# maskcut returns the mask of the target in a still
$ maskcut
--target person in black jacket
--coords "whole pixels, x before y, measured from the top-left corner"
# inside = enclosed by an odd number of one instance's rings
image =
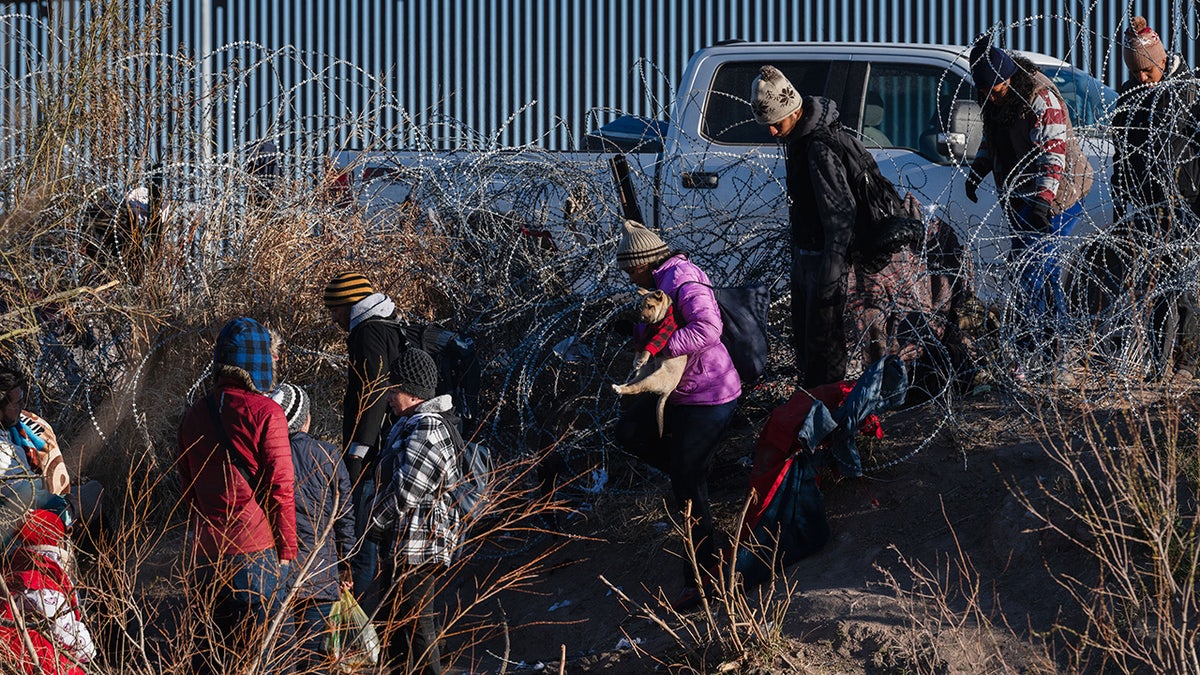
[[[1200,106],[1197,76],[1180,55],[1167,53],[1157,33],[1149,28],[1144,17],[1134,17],[1122,39],[1123,57],[1132,77],[1121,85],[1111,127],[1114,145],[1113,172],[1114,220],[1119,241],[1124,241],[1131,257],[1127,262],[1109,266],[1128,267],[1117,273],[1123,286],[1143,298],[1156,297],[1148,311],[1153,338],[1150,342],[1155,368],[1161,375],[1170,375],[1172,365],[1179,380],[1191,381],[1200,359],[1194,301],[1190,294],[1153,292],[1156,286],[1177,285],[1170,277],[1180,268],[1172,253],[1195,229],[1200,203]]]
[[[1200,192],[1200,148],[1195,137],[1200,126],[1200,103],[1198,96],[1197,73],[1177,54],[1168,54],[1157,34],[1147,26],[1145,18],[1133,17],[1123,37],[1123,58],[1132,76],[1121,85],[1112,123],[1114,146],[1113,184],[1116,221],[1144,209],[1157,209],[1178,204],[1196,212]],[[1169,235],[1170,219],[1155,214],[1147,218],[1139,218],[1143,226]]]
[[[355,532],[358,549],[354,555],[352,566],[355,594],[368,614],[375,609],[378,599],[369,595],[376,572],[377,549],[374,543],[363,538],[368,526],[369,510],[374,494],[374,464],[385,427],[388,423],[386,394],[388,367],[409,344],[396,315],[394,302],[384,294],[377,293],[362,274],[346,272],[334,277],[325,288],[324,301],[334,323],[348,333],[347,344],[348,360],[347,383],[343,406],[343,459],[354,487]]]
[[[835,147],[835,134],[843,133],[836,104],[825,97],[801,97],[787,78],[776,68],[766,64],[752,84],[751,105],[757,122],[769,127],[770,133],[786,143],[786,184],[790,205],[792,265],[791,282],[793,341],[797,364],[803,369],[803,386],[810,387],[842,380],[846,376],[847,346],[844,319],[847,295],[847,278],[852,266],[849,252],[858,209],[848,181],[846,168]]]
[[[283,408],[287,420],[295,475],[295,501],[298,556],[290,571],[288,586],[299,585],[293,611],[296,622],[297,672],[318,673],[325,659],[324,640],[331,629],[328,620],[332,603],[338,599],[343,580],[349,578],[349,562],[354,543],[354,519],[351,507],[351,484],[347,470],[339,460],[339,453],[332,444],[318,440],[308,434],[310,424],[309,399],[304,390],[294,384],[284,383],[271,393],[271,398]]]

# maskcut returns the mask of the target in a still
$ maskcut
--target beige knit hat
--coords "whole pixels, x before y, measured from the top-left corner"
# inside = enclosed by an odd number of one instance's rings
[[[1122,44],[1123,60],[1131,71],[1141,70],[1152,66],[1162,68],[1165,63],[1167,57],[1165,49],[1158,34],[1148,27],[1146,19],[1140,16],[1135,16],[1130,22],[1130,26],[1123,34]]]
[[[669,248],[659,236],[636,221],[627,219],[624,223],[624,228],[622,236],[617,248],[617,264],[620,269],[627,270],[643,265],[660,261],[669,255]]]
[[[802,99],[786,76],[772,65],[764,65],[752,84],[750,103],[757,122],[762,125],[775,124],[792,114],[802,109]]]

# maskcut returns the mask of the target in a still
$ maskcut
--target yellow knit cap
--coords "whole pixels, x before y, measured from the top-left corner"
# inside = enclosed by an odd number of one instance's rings
[[[324,304],[328,307],[333,307],[356,303],[375,292],[370,283],[363,275],[353,272],[344,272],[334,277],[327,285],[324,292]]]

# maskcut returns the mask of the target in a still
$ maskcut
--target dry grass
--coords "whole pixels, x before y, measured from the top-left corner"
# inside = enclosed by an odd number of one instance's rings
[[[626,635],[636,654],[670,672],[682,673],[733,672],[773,672],[784,666],[795,672],[796,664],[790,662],[787,636],[782,631],[796,584],[780,571],[754,589],[746,589],[731,565],[725,564],[721,575],[705,585],[708,589],[701,597],[700,608],[689,611],[676,610],[661,589],[638,601],[605,577],[600,578],[631,613],[658,627],[674,642],[674,650],[652,653],[640,648],[631,635]],[[695,524],[689,503],[684,506],[681,520],[669,515],[673,532],[682,543],[682,559],[691,565],[693,577],[698,586],[702,585],[692,533]],[[740,518],[734,530],[740,529]]]
[[[1052,397],[1037,397],[1030,425],[1053,469],[1034,483],[1010,484],[1008,490],[1031,523],[1030,531],[1054,535],[1071,554],[1045,558],[1046,573],[1067,592],[1070,601],[1049,631],[1031,634],[1029,627],[1008,624],[991,581],[982,576],[961,546],[941,557],[932,567],[898,553],[905,579],[881,570],[906,609],[909,631],[887,651],[888,667],[917,672],[980,672],[1200,672],[1200,655],[1197,651],[1197,566],[1200,561],[1197,456],[1197,399],[1192,395],[1140,385],[1131,389],[1133,399],[1100,406],[1088,403],[1086,393],[1063,391]]]
[[[507,220],[471,222],[486,231],[470,250],[450,236],[471,214],[446,214],[447,224],[437,225],[408,210],[369,224],[355,208],[337,208],[319,198],[322,177],[299,168],[272,185],[257,204],[246,195],[255,180],[234,162],[199,166],[155,155],[155,138],[195,139],[195,109],[163,81],[159,97],[146,97],[141,56],[158,48],[153,22],[130,31],[127,2],[102,2],[91,21],[63,45],[66,55],[29,93],[39,104],[13,123],[19,148],[0,174],[0,358],[18,361],[34,376],[30,406],[54,421],[75,478],[98,478],[106,487],[104,525],[84,546],[79,573],[109,672],[176,673],[198,629],[183,612],[182,513],[174,472],[175,430],[186,404],[203,390],[214,333],[232,316],[250,315],[282,333],[286,343],[280,378],[306,386],[312,395],[315,436],[337,437],[345,368],[343,335],[331,326],[319,299],[324,281],[344,269],[361,269],[412,318],[461,321],[466,304],[488,333],[479,337],[486,354],[510,360],[520,386],[536,390],[554,405],[525,410],[497,386],[498,412],[515,440],[499,478],[505,499],[474,529],[469,549],[500,541],[523,547],[520,564],[501,564],[481,555],[456,567],[440,594],[443,630],[461,656],[506,629],[497,593],[529,588],[561,541],[549,537],[550,524],[566,506],[535,474],[555,442],[570,432],[590,443],[603,423],[574,414],[574,401],[600,402],[604,383],[618,378],[602,366],[585,375],[528,348],[530,343],[580,335],[614,354],[619,340],[596,337],[621,300],[606,296],[582,309],[564,302],[535,324],[499,306],[507,295],[560,302],[573,292],[568,278],[596,275],[562,252],[548,253],[511,234]],[[967,554],[953,550],[934,567],[906,560],[912,582],[892,584],[909,609],[910,631],[886,667],[938,673],[949,663],[981,673],[1008,671],[1199,672],[1196,579],[1200,553],[1196,420],[1200,415],[1196,397],[1108,380],[1101,385],[1123,396],[1097,403],[1093,392],[1036,391],[1044,405],[1033,415],[1039,440],[1062,474],[1040,494],[1018,494],[1041,526],[1071,541],[1100,570],[1096,578],[1058,576],[1084,617],[1083,625],[1064,625],[1046,642],[1005,624]],[[723,578],[701,612],[680,616],[662,597],[623,600],[676,639],[676,653],[647,655],[672,671],[749,671],[787,665],[781,632],[792,583],[783,575],[748,593],[733,576]],[[597,498],[595,529],[641,553],[662,544],[653,526],[669,519],[661,494],[628,500],[619,492]],[[166,188],[146,219],[132,218],[122,200],[130,187],[153,183],[159,174]],[[984,419],[948,427],[965,458],[973,442],[1001,436],[1000,423]],[[865,443],[864,456],[889,460],[890,445]],[[230,673],[254,671],[260,648]],[[739,530],[740,514],[720,514],[727,531]],[[598,245],[586,254],[601,259],[611,252]]]

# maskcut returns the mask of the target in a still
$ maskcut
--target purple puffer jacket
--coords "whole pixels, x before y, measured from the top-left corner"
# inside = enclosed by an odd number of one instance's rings
[[[682,254],[671,257],[652,273],[656,287],[674,299],[674,315],[680,326],[670,338],[660,356],[688,355],[688,361],[680,383],[669,399],[669,403],[680,405],[719,405],[737,399],[741,393],[740,378],[724,345],[720,340],[722,325],[719,308],[712,290],[706,285],[711,283],[705,273]],[[639,340],[644,339],[646,326],[639,324],[636,329]],[[684,283],[697,280],[701,283]]]

